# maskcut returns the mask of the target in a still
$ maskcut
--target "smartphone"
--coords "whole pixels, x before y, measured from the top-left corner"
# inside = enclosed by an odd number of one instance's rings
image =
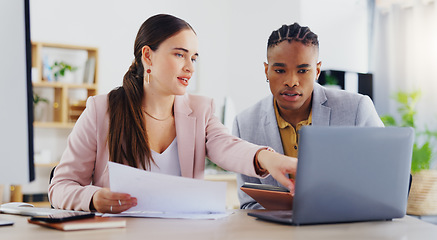
[[[14,224],[14,222],[3,220],[0,219],[0,226],[10,226]]]
[[[91,218],[95,216],[95,214],[91,212],[64,212],[60,213],[56,213],[45,216],[32,216],[30,220],[35,221],[42,221],[52,223],[56,223],[69,221],[74,220],[87,218]]]

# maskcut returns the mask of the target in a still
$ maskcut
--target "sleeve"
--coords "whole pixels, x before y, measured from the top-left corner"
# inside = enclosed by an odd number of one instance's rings
[[[210,111],[207,115],[206,130],[206,154],[209,158],[212,161],[221,167],[227,170],[255,177],[257,176],[254,165],[254,157],[257,151],[264,147],[247,142],[230,134],[228,130],[218,119],[214,114],[214,104],[211,99]]]
[[[260,178],[250,177],[243,174],[237,174],[238,198],[239,198],[240,206],[241,209],[263,209],[263,207],[252,198],[241,190],[240,188],[243,184],[247,182],[252,183],[256,183],[261,184]],[[240,132],[238,120],[237,116],[234,121],[233,128],[232,132],[234,136],[239,137],[241,137]]]
[[[261,205],[248,195],[239,188],[245,183],[253,183],[262,184],[259,178],[251,177],[241,174],[237,174],[238,197],[239,198],[240,206],[241,209],[265,209]]]
[[[377,112],[371,99],[367,96],[363,96],[360,100],[358,104],[358,108],[356,120],[355,126],[365,126],[380,127],[384,127],[384,125]]]
[[[92,97],[87,100],[86,108],[76,123],[67,141],[67,146],[62,156],[59,165],[55,168],[54,176],[49,187],[49,200],[54,208],[89,211],[90,202],[92,197],[97,190],[101,189],[101,187],[91,185],[93,176],[97,153],[97,127],[96,104],[94,98]]]

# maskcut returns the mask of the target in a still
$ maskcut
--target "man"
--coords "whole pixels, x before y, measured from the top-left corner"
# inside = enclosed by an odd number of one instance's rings
[[[366,96],[339,90],[328,89],[316,83],[321,71],[321,63],[318,59],[319,51],[318,36],[307,27],[302,27],[296,23],[288,26],[284,25],[279,29],[272,32],[268,40],[267,53],[267,63],[264,63],[266,76],[272,94],[238,115],[234,121],[233,134],[243,139],[256,144],[270,146],[276,151],[292,157],[297,157],[299,134],[299,129],[304,125],[344,126],[384,126],[379,117],[370,98]],[[276,186],[281,185],[271,177],[260,179],[239,174],[237,178],[238,183],[240,187],[246,182],[268,184]],[[263,207],[239,189],[240,208],[245,209],[258,209]]]

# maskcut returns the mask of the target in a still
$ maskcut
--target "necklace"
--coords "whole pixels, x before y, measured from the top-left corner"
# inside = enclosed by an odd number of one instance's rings
[[[165,118],[161,119],[155,117],[150,114],[144,109],[143,110],[146,114],[147,115],[153,119],[159,121],[164,121],[168,119],[174,115],[172,114]]]

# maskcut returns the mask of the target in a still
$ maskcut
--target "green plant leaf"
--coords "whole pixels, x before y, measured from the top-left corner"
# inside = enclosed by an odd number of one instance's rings
[[[33,93],[33,101],[34,105],[36,105],[40,102],[44,102],[48,103],[49,102],[48,99],[40,97],[39,95],[34,92]]]
[[[68,71],[72,72],[78,69],[76,68],[78,67],[74,67],[64,62],[59,62],[55,61],[51,68],[53,71],[53,73],[56,80],[59,76],[65,76],[66,71]]]
[[[425,142],[420,149],[415,142],[413,149],[412,163],[411,170],[414,173],[424,169],[429,169],[431,160],[432,152],[432,150],[429,142]]]
[[[389,115],[384,115],[380,117],[385,126],[397,126],[396,120],[394,119],[395,118]]]
[[[429,169],[433,158],[433,146],[431,140],[437,139],[437,131],[430,131],[427,127],[424,132],[418,132],[416,128],[415,121],[415,117],[417,113],[416,106],[419,101],[421,97],[421,93],[420,89],[415,91],[407,92],[399,91],[391,97],[399,104],[398,112],[401,116],[401,120],[399,124],[395,118],[389,115],[385,115],[381,117],[381,119],[385,126],[392,126],[411,127],[415,129],[416,133],[416,139],[413,148],[412,163],[411,172],[417,172],[424,169]],[[422,146],[418,147],[418,141],[424,142]]]

